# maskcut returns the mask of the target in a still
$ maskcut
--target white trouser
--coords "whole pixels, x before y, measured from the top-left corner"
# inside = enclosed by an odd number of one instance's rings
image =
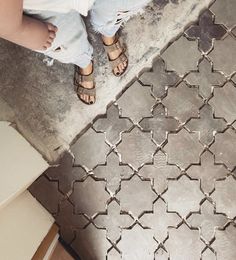
[[[92,59],[93,49],[87,38],[87,33],[85,25],[79,13],[74,10],[69,12],[65,9],[65,13],[61,13],[50,10],[45,11],[37,10],[24,10],[27,15],[30,15],[38,19],[49,22],[58,27],[56,37],[51,47],[44,51],[37,51],[44,54],[63,63],[72,63],[82,68],[86,67]],[[123,22],[128,20],[133,15],[139,12],[151,0],[96,0],[90,11],[91,15],[91,20],[94,30],[106,36],[113,36],[118,30]],[[54,0],[47,0],[52,1]]]

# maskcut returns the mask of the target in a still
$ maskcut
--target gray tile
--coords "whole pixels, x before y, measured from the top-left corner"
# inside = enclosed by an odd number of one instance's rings
[[[120,139],[120,133],[129,129],[132,125],[132,124],[127,118],[123,118],[119,117],[119,111],[118,107],[113,104],[113,105],[108,108],[107,111],[106,117],[102,118],[99,118],[93,125],[93,126],[96,131],[100,131],[105,132],[106,139],[109,143],[113,145],[117,143]]]
[[[206,145],[210,145],[214,139],[214,136],[216,132],[222,132],[227,126],[224,120],[220,119],[214,118],[213,113],[211,106],[207,105],[206,105],[200,109],[200,118],[198,119],[191,119],[186,125],[187,128],[191,131],[199,131],[201,144],[202,143]]]
[[[50,167],[45,173],[49,179],[54,181],[58,181],[59,186],[59,190],[63,193],[66,194],[72,190],[73,183],[77,180],[81,180],[82,179],[86,176],[86,172],[83,168],[79,167],[73,167],[73,160],[72,156],[68,153],[66,153],[60,161],[59,166],[55,167]]]
[[[184,129],[183,129],[176,134],[169,134],[168,138],[168,142],[164,149],[167,153],[168,163],[175,164],[182,168],[183,169],[187,168],[190,164],[197,163],[199,162],[199,158],[200,154],[203,150],[203,146],[199,143],[198,138],[198,134],[196,133],[190,133]]]
[[[235,225],[231,224],[225,229],[227,230],[217,230],[216,233],[216,239],[212,246],[216,251],[217,253],[217,260],[232,260],[236,259],[236,249],[235,245],[236,237],[236,229]]]
[[[100,214],[96,217],[94,221],[95,225],[99,228],[105,228],[107,232],[107,236],[113,243],[117,242],[121,235],[121,229],[124,228],[128,228],[135,221],[127,214],[121,214],[121,208],[119,204],[115,201],[112,201],[107,207],[107,213],[105,214]]]
[[[169,253],[170,259],[177,260],[189,259],[194,260],[199,260],[200,258],[201,252],[204,246],[200,239],[199,235],[197,230],[192,230],[184,224],[183,224],[177,229],[173,228],[169,228],[169,236],[168,240],[164,244],[167,249]]]
[[[101,179],[105,179],[106,181],[106,187],[108,191],[111,195],[112,196],[117,193],[120,187],[120,183],[122,179],[126,179],[130,177],[133,173],[133,170],[129,167],[125,165],[120,165],[118,156],[113,153],[112,153],[107,157],[107,161],[106,165],[100,165],[96,167],[93,171],[95,177]]]
[[[226,80],[224,76],[220,73],[213,70],[210,62],[205,58],[199,63],[198,70],[196,71],[190,72],[185,78],[191,85],[198,86],[200,95],[206,99],[208,99],[212,94],[213,90],[213,86],[221,86]]]
[[[224,118],[230,124],[234,121],[236,120],[236,101],[235,103],[236,97],[236,88],[231,82],[227,82],[222,88],[215,88],[214,92],[214,96],[209,102],[214,109],[215,113],[215,116]]]
[[[96,181],[90,177],[88,177],[85,181],[81,182],[75,182],[73,192],[70,197],[70,201],[74,204],[75,208],[75,213],[78,214],[82,213],[86,214],[91,217],[95,214],[100,212],[104,212],[106,208],[106,204],[109,198],[108,194],[105,190],[105,182],[101,181]],[[94,195],[96,198],[96,200],[94,200]]]
[[[216,16],[215,20],[217,24],[218,23],[219,23],[223,24],[229,28],[229,29],[236,25],[236,18],[235,14],[236,6],[236,2],[233,0],[226,0],[222,1],[218,0],[210,8],[212,11]]]
[[[207,151],[206,151],[201,155],[200,164],[201,165],[191,165],[189,169],[187,170],[187,174],[192,178],[201,180],[201,188],[204,192],[208,194],[212,192],[214,189],[215,180],[226,177],[229,172],[223,164],[215,164],[213,154]]]
[[[151,180],[153,187],[156,192],[156,193],[161,194],[167,189],[168,185],[168,179],[171,178],[177,178],[181,173],[181,172],[177,166],[167,164],[167,160],[166,156],[163,152],[159,151],[154,157],[154,163],[151,165],[145,165],[139,170],[138,174],[146,179],[147,178]]]
[[[157,196],[155,194],[152,190],[150,181],[142,181],[139,177],[135,176],[130,180],[128,181],[122,181],[121,184],[121,189],[117,195],[117,197],[120,201],[120,203],[122,211],[129,212],[135,217],[136,217],[140,216],[143,212],[147,211],[151,211],[153,206],[153,202]]]
[[[232,219],[236,217],[236,207],[235,200],[231,198],[236,198],[236,180],[231,175],[224,180],[216,182],[215,187],[215,191],[211,196],[216,205],[216,211],[220,213],[225,213],[228,217]]]
[[[213,62],[215,70],[220,71],[227,75],[227,76],[230,75],[236,71],[236,65],[235,61],[236,53],[236,40],[232,37],[229,34],[226,38],[220,41],[215,42],[214,46],[214,50],[209,54],[210,57]]]
[[[175,227],[181,222],[181,218],[175,213],[167,212],[167,206],[165,202],[163,200],[159,199],[154,203],[153,208],[153,213],[147,213],[143,215],[140,219],[140,221],[143,226],[151,228],[153,230],[155,239],[160,243],[164,241],[167,237],[168,233],[168,227],[170,226]]]
[[[112,250],[108,252],[107,257],[107,259],[105,260],[122,260],[121,255],[117,250],[113,249]]]
[[[165,63],[163,59],[159,56],[156,61],[153,64],[152,70],[149,72],[145,72],[140,76],[140,80],[143,84],[148,86],[152,86],[152,91],[153,95],[157,98],[162,98],[164,94],[165,96],[167,86],[170,87],[174,85],[179,81],[179,77],[175,72],[167,71],[165,67]]]
[[[200,229],[200,233],[203,238],[209,243],[214,237],[215,229],[216,227],[223,228],[224,226],[227,222],[227,217],[221,214],[215,214],[214,206],[208,201],[206,200],[201,206],[201,208],[200,213],[196,213],[192,214],[191,215],[187,220],[187,221],[192,227]]]
[[[177,212],[183,217],[186,217],[190,212],[194,212],[199,211],[200,206],[199,204],[204,197],[203,193],[201,192],[199,188],[200,184],[199,181],[193,180],[191,180],[185,176],[183,176],[178,180],[169,180],[168,183],[168,188],[167,192],[163,195],[163,197],[166,201],[168,206],[168,211]]]
[[[155,256],[154,260],[169,260],[168,254],[164,249],[160,248],[155,252]]]
[[[106,159],[106,156],[109,150],[109,146],[105,143],[105,137],[104,133],[97,133],[91,128],[89,128],[76,142],[71,148],[71,150],[75,157],[75,164],[77,164],[82,165],[89,169],[90,169],[94,168],[97,164],[101,164],[105,163]]]
[[[197,42],[193,41],[189,41],[183,36],[176,41],[161,55],[164,60],[165,60],[167,68],[167,70],[173,70],[175,71],[181,76],[185,75],[188,71],[195,70],[197,69],[197,63],[201,56],[200,52],[198,50]]]
[[[106,238],[106,231],[101,229],[97,229],[96,227],[91,224],[90,225],[85,228],[87,229],[81,229],[76,232],[76,238],[72,243],[71,245],[73,249],[77,252],[81,258],[82,259],[90,260],[95,259],[106,259],[106,253],[110,245],[107,239]]]
[[[153,133],[153,138],[158,145],[161,145],[167,138],[167,134],[168,132],[172,132],[177,130],[180,124],[176,119],[166,116],[165,109],[163,105],[162,104],[158,104],[158,105],[154,107],[153,113],[153,117],[145,118],[142,119],[139,124],[145,130],[154,132]]]
[[[118,99],[117,103],[121,109],[121,113],[123,117],[129,117],[134,123],[138,123],[142,118],[143,117],[151,116],[151,109],[154,104],[155,101],[153,97],[151,96],[149,87],[145,87],[140,84],[136,81],[125,91],[125,93]]]
[[[117,149],[121,155],[121,159],[122,163],[126,163],[130,164],[133,168],[138,169],[141,165],[145,163],[149,163],[152,161],[152,157],[157,147],[156,146],[151,140],[151,133],[147,133],[143,132],[137,127],[136,127],[129,133],[123,133],[122,136],[122,142],[118,145]]]
[[[233,78],[231,78],[234,83],[236,84],[236,73],[231,77]]]
[[[123,229],[122,232],[122,238],[120,242],[118,243],[118,247],[121,251],[122,255],[122,259],[127,260],[153,260],[154,256],[154,252],[157,246],[157,244],[153,238],[153,230],[143,229],[138,225],[135,225],[132,229],[128,230]]]
[[[211,147],[210,146],[210,150],[215,154],[215,158],[216,163],[224,163],[228,168],[233,169],[236,165],[236,148],[235,150],[236,144],[236,133],[233,129],[229,129],[224,132],[225,133],[220,133],[216,134],[215,141]]]
[[[169,89],[167,97],[163,100],[163,104],[167,107],[168,114],[169,116],[173,116],[178,119],[183,123],[187,121],[189,118],[198,116],[199,109],[202,105],[203,104],[203,100],[198,96],[198,89],[196,88],[191,88],[187,86],[184,82],[181,82],[177,87]]]
[[[213,252],[209,249],[205,250],[202,254],[202,260],[216,260],[216,256],[214,252]]]
[[[220,40],[226,33],[227,32],[223,26],[218,24],[214,24],[214,17],[212,13],[208,10],[207,10],[202,14],[201,14],[197,25],[193,25],[188,28],[185,33],[190,39],[198,39],[198,45],[200,50],[204,53],[208,53],[211,49],[213,46],[213,39],[218,40]]]

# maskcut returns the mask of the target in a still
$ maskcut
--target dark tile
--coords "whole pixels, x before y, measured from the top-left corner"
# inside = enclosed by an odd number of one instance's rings
[[[72,188],[74,181],[79,180],[80,180],[87,175],[84,169],[80,167],[73,167],[73,157],[68,153],[66,153],[60,161],[58,166],[49,168],[45,173],[49,179],[54,181],[58,181],[59,186],[59,190],[63,193],[66,194],[72,190]]]
[[[113,104],[113,105],[108,108],[107,111],[106,117],[102,118],[100,118],[93,124],[93,128],[97,131],[101,131],[105,133],[106,139],[110,144],[115,145],[120,139],[120,134],[124,131],[125,131],[131,128],[132,124],[130,120],[126,118],[121,118],[119,115],[119,111],[118,107]]]
[[[197,228],[199,229],[202,237],[209,243],[214,237],[215,233],[215,229],[216,227],[223,228],[224,226],[227,222],[227,217],[221,214],[215,214],[214,206],[210,202],[206,200],[201,206],[201,208],[200,213],[193,213],[187,220],[187,221],[192,227]]]
[[[165,202],[163,200],[159,199],[154,204],[153,209],[153,213],[147,213],[143,215],[140,219],[140,221],[143,226],[151,228],[153,230],[155,239],[160,243],[164,241],[167,237],[168,233],[168,227],[170,226],[175,227],[182,221],[180,217],[175,213],[167,212],[167,206]]]
[[[107,210],[106,214],[102,213],[97,216],[94,221],[95,225],[99,228],[105,228],[107,232],[107,236],[113,243],[117,242],[121,235],[121,229],[124,228],[128,228],[135,221],[127,214],[121,214],[121,208],[119,204],[115,201],[113,201],[107,206]]]
[[[107,160],[106,165],[100,165],[96,167],[93,171],[95,177],[99,179],[103,179],[106,180],[106,186],[107,190],[111,195],[111,196],[115,195],[118,191],[120,187],[120,183],[122,179],[126,179],[132,176],[133,172],[133,170],[129,167],[125,165],[120,165],[118,156],[113,153],[111,153],[107,158]]]
[[[210,194],[214,189],[215,181],[216,180],[226,177],[229,173],[229,172],[223,164],[215,164],[214,157],[214,155],[208,151],[206,151],[201,155],[200,164],[198,165],[191,165],[189,169],[188,167],[187,173],[191,178],[195,179],[199,179],[201,182],[201,189],[202,189],[204,193]]]
[[[226,79],[222,74],[218,72],[213,70],[212,67],[211,63],[205,58],[200,62],[198,67],[198,71],[194,71],[187,75],[185,78],[191,85],[198,86],[199,90],[199,93],[203,98],[208,99],[212,96],[214,86],[222,86],[226,80]]]
[[[59,192],[58,187],[58,182],[56,181],[50,181],[43,175],[42,174],[29,188],[29,190],[32,195],[37,198],[38,201],[53,215],[58,213],[58,209],[59,201],[63,199],[63,195]]]
[[[180,79],[178,75],[174,72],[166,71],[165,64],[164,60],[160,57],[158,57],[156,61],[153,63],[153,67],[151,71],[149,72],[145,72],[140,76],[140,80],[144,85],[151,86],[152,91],[153,95],[157,98],[160,98],[164,96],[166,92],[167,86],[170,87],[176,84],[179,80]]]
[[[180,124],[176,119],[167,116],[165,110],[164,106],[160,104],[158,104],[158,105],[154,107],[153,113],[153,117],[144,118],[140,121],[139,125],[145,130],[154,132],[153,133],[153,138],[158,145],[161,145],[167,138],[167,133],[169,132],[173,132],[177,130]]]
[[[191,39],[198,39],[199,48],[202,52],[206,53],[210,51],[213,46],[213,39],[220,40],[226,33],[227,32],[223,26],[218,24],[214,24],[214,17],[212,13],[208,10],[207,10],[200,16],[198,24],[190,26],[190,28],[185,31],[185,34]]]
[[[146,179],[150,179],[152,183],[152,185],[154,189],[157,194],[161,194],[167,189],[168,185],[168,179],[171,178],[171,179],[176,178],[181,174],[181,172],[177,166],[167,164],[167,158],[166,156],[163,152],[159,151],[154,157],[154,163],[150,165],[145,165],[139,170],[138,174]]]
[[[214,140],[214,136],[216,132],[222,132],[227,126],[224,120],[220,119],[214,118],[213,112],[211,106],[207,105],[203,106],[200,111],[200,115],[199,119],[191,119],[186,125],[187,128],[191,131],[199,131],[200,139],[201,143],[208,145]]]

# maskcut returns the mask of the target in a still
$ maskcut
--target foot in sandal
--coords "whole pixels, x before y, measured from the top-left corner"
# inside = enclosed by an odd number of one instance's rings
[[[76,92],[80,100],[84,103],[88,105],[94,104],[96,99],[96,92],[94,78],[93,68],[93,64],[92,62],[85,68],[80,68],[77,66],[75,66],[74,84]]]
[[[108,56],[110,62],[112,67],[112,71],[114,75],[119,77],[119,76],[123,75],[126,70],[128,66],[128,59],[126,55],[125,54],[125,50],[123,46],[121,46],[121,44],[119,40],[118,34],[114,35],[116,36],[110,37],[102,36],[104,47]]]

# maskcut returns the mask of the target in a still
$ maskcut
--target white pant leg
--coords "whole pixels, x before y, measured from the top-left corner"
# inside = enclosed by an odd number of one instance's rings
[[[87,37],[87,33],[85,25],[79,13],[75,11],[72,11],[68,13],[57,13],[49,11],[45,11],[25,10],[25,13],[34,17],[41,20],[49,22],[53,24],[58,27],[56,37],[51,47],[44,51],[36,51],[44,54],[63,63],[72,63],[78,66],[83,68],[87,66],[90,62],[92,58],[93,51],[92,47],[88,41]]]
[[[91,20],[94,30],[108,37],[113,37],[123,23],[129,20],[129,18],[143,10],[143,7],[148,4],[152,0],[96,0],[91,10]]]

